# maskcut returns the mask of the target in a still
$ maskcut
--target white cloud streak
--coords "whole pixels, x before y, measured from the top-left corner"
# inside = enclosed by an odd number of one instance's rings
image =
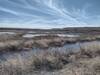
[[[87,10],[90,6],[91,5],[87,4],[81,9],[77,8],[71,8],[71,11],[69,11],[67,7],[64,6],[61,0],[5,0],[1,1],[2,5],[0,5],[0,11],[2,11],[8,13],[8,16],[5,17],[5,16],[3,13],[0,15],[4,16],[4,17],[1,17],[0,19],[5,18],[3,22],[1,19],[1,23],[0,25],[1,27],[5,26],[6,28],[6,24],[8,26],[12,26],[12,28],[14,24],[15,26],[13,27],[18,26],[20,26],[20,24],[24,26],[25,27],[29,27],[30,24],[30,27],[42,27],[40,26],[41,24],[44,28],[45,26],[48,27],[54,27],[55,25],[60,26],[75,26],[73,25],[79,26],[83,25],[84,26],[89,24],[90,23],[86,20],[89,20],[94,17],[92,17],[88,15]],[[14,17],[9,17],[9,13],[13,15],[18,16],[18,18]],[[5,5],[5,3],[8,4],[8,7],[3,6],[3,2]],[[9,25],[12,23],[13,23],[13,25]],[[8,19],[8,18],[12,18],[13,19]]]

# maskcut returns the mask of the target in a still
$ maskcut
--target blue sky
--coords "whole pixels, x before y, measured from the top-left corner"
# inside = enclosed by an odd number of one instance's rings
[[[54,28],[71,27],[77,27],[96,26],[100,26],[100,0],[0,0],[0,27],[10,27],[27,28]]]

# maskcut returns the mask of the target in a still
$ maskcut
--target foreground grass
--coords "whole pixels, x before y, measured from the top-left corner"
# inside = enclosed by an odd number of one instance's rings
[[[100,50],[99,46],[96,45],[95,47],[94,43],[92,46],[87,46],[87,48],[83,47],[80,46],[81,49],[82,50],[76,53],[71,52],[69,53],[62,53],[58,51],[42,50],[37,51],[33,52],[33,54],[29,56],[31,56],[28,60],[26,59],[22,59],[21,55],[17,54],[16,57],[16,58],[9,59],[7,58],[6,60],[2,60],[0,63],[0,75],[100,75]]]

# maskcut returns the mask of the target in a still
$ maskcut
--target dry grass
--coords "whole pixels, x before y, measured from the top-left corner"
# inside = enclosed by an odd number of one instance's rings
[[[22,47],[21,46],[23,42],[23,40],[9,40],[5,42],[0,42],[0,52],[15,51],[17,51],[21,50]]]
[[[21,55],[17,54],[15,54],[17,55],[12,57],[14,58],[6,58],[6,60],[1,60],[0,67],[0,75],[26,75],[28,74],[26,73],[31,74],[31,72],[42,71],[51,71],[51,72],[56,70],[57,71],[63,68],[64,66],[65,65],[69,63],[69,61],[66,55],[62,54],[61,54],[58,52],[41,51],[38,52],[34,54],[32,54],[34,55],[28,58],[30,59],[23,59]]]
[[[46,70],[50,71],[62,69],[64,65],[68,64],[70,62],[67,56],[67,55],[59,53],[60,52],[53,51],[51,52],[47,51],[44,51],[40,52],[36,55],[34,56],[33,60],[33,64],[31,65],[33,65],[35,70]]]
[[[19,54],[20,52],[15,56],[11,55],[14,57],[17,57],[15,58],[11,58],[9,59],[0,55],[0,75],[100,75],[100,44],[98,43],[92,43],[90,44],[80,45],[80,51],[76,53],[62,53],[56,50],[56,51],[49,51],[45,49],[46,50],[33,51],[33,54],[27,58],[30,58],[28,59],[24,59],[23,60],[22,55]],[[53,46],[60,46],[66,43],[74,42],[76,41],[76,37],[75,39],[71,38],[63,38],[55,36],[54,37],[50,36],[51,37],[43,37],[35,39],[21,40],[11,40],[1,41],[0,44],[0,52],[3,51],[7,52],[8,51],[14,51],[11,53],[16,53],[16,51],[20,50],[22,47],[22,49],[26,48],[30,48],[30,49],[34,46],[43,48],[47,48]],[[31,53],[27,54],[30,55],[30,54]]]
[[[3,66],[2,66],[2,69],[3,71],[0,72],[0,73],[2,73],[1,75],[33,75],[34,74],[34,75],[42,75],[43,74],[43,75],[53,75],[54,74],[54,75],[100,75],[100,60],[99,59],[100,59],[100,55],[99,54],[97,55],[97,51],[99,51],[99,50],[97,50],[95,51],[95,50],[89,50],[90,48],[88,50],[82,49],[80,52],[77,53],[70,53],[70,54],[64,53],[62,54],[63,53],[57,52],[57,51],[48,51],[48,50],[37,51],[36,53],[34,53],[30,60],[28,60],[24,62],[24,61],[22,61],[21,56],[18,56],[18,58],[15,59],[10,59],[6,61],[5,63],[3,62]],[[97,56],[94,57],[94,55],[93,54],[97,55]],[[90,54],[91,55],[91,57],[88,54]],[[89,53],[92,52],[93,54]],[[26,65],[25,63],[27,63]],[[42,74],[41,74],[42,71]],[[9,69],[9,68],[11,68]],[[37,72],[37,73],[36,73]]]

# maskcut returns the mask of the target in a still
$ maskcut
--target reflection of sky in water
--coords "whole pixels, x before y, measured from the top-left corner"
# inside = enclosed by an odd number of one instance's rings
[[[22,36],[25,38],[31,38],[37,36],[45,36],[47,34],[26,34]]]
[[[25,38],[31,38],[37,36],[45,36],[49,34],[26,34],[22,36]],[[79,37],[79,35],[69,34],[54,34],[57,35],[61,37]]]
[[[0,35],[5,34],[15,34],[17,33],[11,32],[0,32]]]

